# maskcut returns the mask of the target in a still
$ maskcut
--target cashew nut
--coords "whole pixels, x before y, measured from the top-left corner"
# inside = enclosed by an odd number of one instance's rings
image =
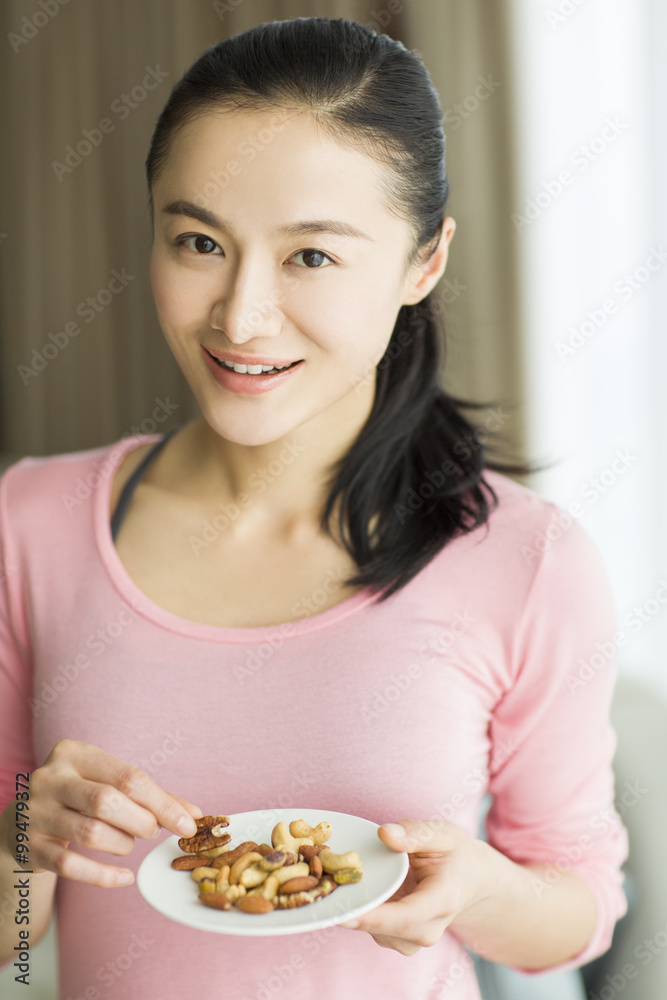
[[[325,850],[318,854],[324,871],[331,874],[344,869],[352,869],[361,870],[362,866],[358,853],[355,851],[350,851],[344,854],[335,854],[329,850]]]
[[[249,889],[259,886],[266,880],[268,872],[256,863],[252,863],[242,871],[237,882]]]
[[[309,876],[309,867],[307,863],[303,862],[299,862],[294,864],[282,867],[272,873],[278,880],[278,884],[280,885],[292,878],[305,876]]]
[[[272,843],[274,848],[294,852],[297,856],[300,846],[303,844],[313,845],[313,838],[306,836],[298,838],[293,836],[288,828],[286,823],[281,821],[274,828],[272,832]]]
[[[251,851],[244,854],[240,857],[232,864],[229,877],[229,883],[232,885],[239,883],[241,873],[250,865],[257,861],[261,860],[262,855],[255,851]]]
[[[302,819],[290,822],[289,831],[294,838],[311,838],[314,845],[324,844],[331,836],[332,830],[330,822],[322,821],[314,828]]]

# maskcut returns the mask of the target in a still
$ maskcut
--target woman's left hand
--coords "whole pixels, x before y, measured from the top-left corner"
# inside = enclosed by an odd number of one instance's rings
[[[359,918],[340,925],[369,932],[378,944],[409,956],[438,942],[448,926],[465,912],[470,910],[489,896],[493,881],[489,868],[489,845],[468,835],[453,823],[444,820],[424,821],[401,820],[399,824],[390,823],[379,827],[379,837],[390,849],[410,854],[410,869],[403,884],[390,900]]]

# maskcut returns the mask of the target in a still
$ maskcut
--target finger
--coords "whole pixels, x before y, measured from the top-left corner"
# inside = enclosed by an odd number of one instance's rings
[[[204,813],[199,807],[188,801],[176,795],[172,795],[176,800],[183,805],[186,810],[195,818],[199,818],[203,817]]]
[[[111,785],[132,802],[145,808],[154,818],[149,830],[145,828],[141,836],[152,837],[156,830],[156,823],[178,836],[193,836],[196,832],[196,823],[190,814],[176,798],[163,790],[146,772],[111,755],[91,744],[82,743],[78,745],[76,761],[80,775],[90,780]],[[112,809],[119,808],[117,804],[112,803]],[[120,803],[126,809],[125,803]]]
[[[421,950],[422,946],[413,942],[399,938],[377,935],[371,935],[377,944],[383,947],[397,951],[406,956],[412,956]]]
[[[421,928],[435,921],[447,923],[442,917],[442,882],[438,881],[438,889],[433,885],[434,879],[427,878],[416,885],[413,891],[397,900],[384,903],[358,918],[355,922],[358,928],[374,935],[390,936],[413,941],[416,928]]]
[[[79,811],[61,806],[49,814],[48,836],[75,843],[88,848],[120,855],[128,854],[134,848],[134,837],[94,816],[86,815]]]
[[[378,835],[383,842],[393,850],[427,855],[434,854],[443,854],[455,849],[458,843],[453,825],[443,820],[421,822],[401,819],[400,823],[386,823],[379,827]]]
[[[98,862],[67,848],[62,845],[44,838],[39,847],[39,866],[58,875],[72,880],[106,888],[111,888],[132,884],[135,875],[130,870]]]
[[[152,812],[137,803],[111,784],[85,779],[75,772],[71,772],[63,777],[54,788],[54,794],[57,802],[61,803],[70,810],[80,814],[83,820],[87,817],[107,825],[109,830],[114,828],[130,837],[133,846],[135,837],[150,838],[154,836],[156,829],[156,818]],[[49,831],[66,839],[74,839],[81,843],[77,837],[70,836],[65,833],[56,833],[49,815]]]
[[[201,809],[188,801],[178,796],[174,795],[173,797],[184,806],[185,809],[196,819],[201,818],[204,814]],[[158,836],[161,831],[159,823],[153,837],[153,839]]]

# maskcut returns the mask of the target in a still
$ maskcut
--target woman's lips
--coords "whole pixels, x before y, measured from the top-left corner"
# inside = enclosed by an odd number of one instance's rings
[[[259,375],[251,375],[238,373],[228,367],[221,362],[216,361],[206,349],[202,347],[207,366],[218,384],[232,392],[242,395],[253,395],[267,392],[283,383],[297,372],[305,362],[301,360],[285,370],[274,373],[263,373]]]

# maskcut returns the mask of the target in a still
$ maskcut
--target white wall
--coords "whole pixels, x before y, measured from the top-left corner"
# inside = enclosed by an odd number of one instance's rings
[[[664,131],[666,66],[664,52],[659,66],[658,20],[662,20],[662,39],[667,38],[667,9],[659,0],[511,0],[516,107],[518,186],[508,225],[518,236],[520,251],[531,457],[557,461],[554,468],[531,481],[534,489],[566,508],[576,502],[575,516],[594,538],[605,560],[625,641],[618,652],[621,668],[667,696],[667,671],[663,666],[667,621],[667,547],[661,521],[667,493],[664,428],[666,412],[660,393],[667,371],[663,339],[667,261],[667,232],[664,194],[661,221],[656,211],[660,151],[663,183],[667,172]],[[662,101],[656,85],[661,75]]]

